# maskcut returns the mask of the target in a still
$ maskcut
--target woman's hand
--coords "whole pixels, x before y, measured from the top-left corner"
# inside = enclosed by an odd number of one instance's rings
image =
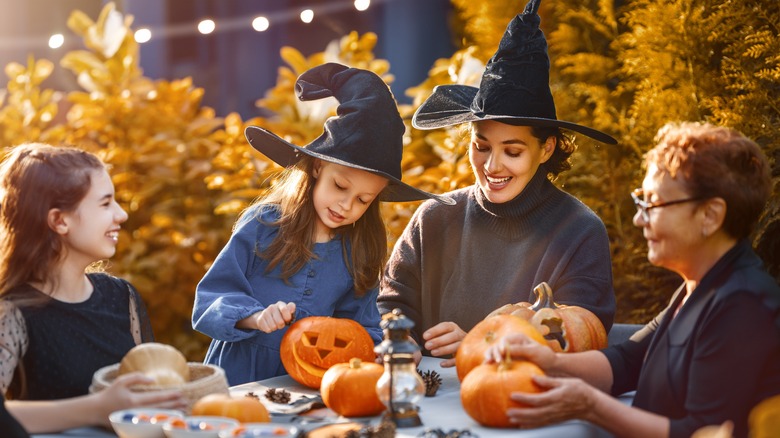
[[[136,407],[186,410],[187,404],[180,390],[173,389],[169,390],[147,391],[132,391],[131,388],[136,385],[148,385],[153,384],[154,380],[140,373],[130,373],[116,377],[110,386],[103,390],[94,394],[97,399],[95,404],[99,415],[96,419],[96,424],[110,427],[109,414],[114,411]]]
[[[516,333],[505,336],[502,340],[492,345],[486,352],[485,357],[487,363],[500,362],[508,353],[512,359],[523,359],[533,362],[545,371],[549,373],[554,367],[556,361],[557,355],[549,346],[540,344],[521,333]]]
[[[453,355],[453,358],[443,360],[440,365],[445,368],[455,366],[455,361],[454,356],[461,342],[467,333],[461,329],[456,323],[447,321],[440,323],[423,332],[424,345],[425,349],[429,350],[433,356],[438,356]]]
[[[511,394],[511,399],[528,406],[521,408],[510,408],[506,411],[510,421],[525,428],[535,428],[572,419],[586,419],[592,411],[595,404],[598,390],[577,378],[572,378],[541,376],[534,376],[533,381],[546,391],[541,393],[529,393],[515,392]]]
[[[262,332],[269,333],[283,328],[293,320],[296,306],[293,302],[287,303],[281,301],[269,306],[257,314],[255,319],[256,323],[256,328]]]

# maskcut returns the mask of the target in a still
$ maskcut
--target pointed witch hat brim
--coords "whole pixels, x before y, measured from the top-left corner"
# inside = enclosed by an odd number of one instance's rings
[[[462,85],[442,85],[435,88],[432,95],[417,109],[412,120],[413,127],[420,129],[435,129],[459,124],[484,120],[495,120],[514,125],[557,127],[581,133],[596,140],[610,144],[618,143],[613,137],[601,131],[571,122],[557,119],[554,101],[549,85],[549,60],[546,40],[539,26],[540,18],[537,13],[541,0],[530,0],[523,11],[511,20],[502,38],[497,51],[487,63],[479,88]]]
[[[401,165],[405,127],[398,111],[396,103],[389,88],[380,77],[371,71],[353,68],[334,63],[327,63],[305,71],[296,82],[296,93],[301,100],[315,100],[332,96],[338,99],[337,116],[328,119],[320,136],[304,147],[292,144],[273,133],[257,126],[250,126],[245,129],[245,135],[252,147],[283,167],[294,165],[305,155],[352,168],[363,170],[386,178],[389,182],[377,198],[381,201],[400,202],[434,199],[445,204],[455,204],[451,198],[426,192],[401,181]]]

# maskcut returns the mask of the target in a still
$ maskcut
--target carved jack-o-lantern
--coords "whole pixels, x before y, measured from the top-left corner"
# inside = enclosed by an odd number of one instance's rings
[[[316,316],[312,316],[298,320],[290,326],[282,339],[280,347],[280,356],[285,369],[294,380],[308,387],[319,389],[324,374],[331,366],[341,363],[347,363],[353,358],[358,358],[369,363],[375,359],[374,344],[366,329],[352,319]]]

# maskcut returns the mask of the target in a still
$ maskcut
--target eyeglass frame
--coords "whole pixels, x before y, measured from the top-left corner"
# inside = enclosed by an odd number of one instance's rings
[[[647,202],[639,197],[640,194],[644,194],[644,189],[638,188],[631,191],[631,196],[636,207],[642,218],[646,222],[650,222],[649,210],[684,203],[704,200],[707,197],[694,197],[658,203]]]

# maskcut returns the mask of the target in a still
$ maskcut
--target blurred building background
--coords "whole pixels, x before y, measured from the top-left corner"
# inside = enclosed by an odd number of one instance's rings
[[[306,56],[325,50],[328,43],[354,31],[362,34],[370,31],[378,35],[375,57],[389,60],[395,80],[391,88],[400,102],[408,103],[404,90],[422,82],[436,59],[450,57],[455,49],[449,23],[453,14],[450,0],[219,0],[115,0],[118,9],[134,16],[133,29],[150,29],[151,39],[141,45],[141,63],[145,76],[155,79],[175,79],[191,76],[195,85],[205,90],[204,105],[213,107],[220,116],[236,111],[246,118],[261,114],[254,102],[276,83],[278,68],[284,64],[279,51],[284,46],[292,46]],[[58,62],[63,53],[83,47],[81,40],[68,29],[67,20],[72,10],[81,10],[95,21],[106,0],[0,0],[0,64],[4,67],[11,61],[25,64],[29,55]],[[65,91],[77,88],[75,79],[70,72],[57,68],[45,86]],[[205,19],[214,20],[214,30],[209,34],[199,33],[198,23]],[[263,31],[253,30],[252,23],[257,16],[267,17],[269,27]],[[55,34],[62,34],[62,46],[51,49],[49,39]],[[303,23],[300,12],[307,9],[314,13],[310,23]],[[358,11],[357,4],[368,8]]]

